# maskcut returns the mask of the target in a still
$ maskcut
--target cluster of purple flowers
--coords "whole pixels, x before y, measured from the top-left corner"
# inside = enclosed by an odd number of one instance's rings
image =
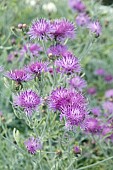
[[[41,40],[48,39],[53,39],[57,41],[61,41],[66,39],[67,38],[74,38],[75,36],[75,28],[74,24],[65,19],[59,19],[59,20],[57,19],[53,21],[48,20],[44,19],[40,19],[38,20],[34,20],[29,30],[28,35],[29,35],[31,39],[37,39]]]
[[[52,91],[50,95],[48,100],[49,106],[49,107],[55,111],[60,111],[60,119],[62,120],[63,116],[66,120],[66,127],[67,125],[69,129],[74,127],[75,126],[81,125],[84,121],[86,117],[88,114],[87,104],[87,100],[85,98],[82,94],[83,93],[78,92],[74,90],[60,87],[55,90]]]
[[[82,92],[87,85],[86,81],[81,77],[79,76],[82,70],[81,65],[79,60],[73,53],[69,51],[66,45],[64,45],[64,40],[69,38],[71,39],[75,38],[75,24],[65,19],[57,19],[52,21],[45,19],[38,19],[34,20],[27,34],[28,34],[31,40],[41,40],[44,44],[44,41],[51,40],[54,45],[51,45],[46,52],[46,59],[38,58],[33,58],[33,61],[25,66],[24,69],[17,70],[13,70],[6,73],[5,76],[12,80],[13,80],[19,84],[32,80],[36,77],[40,76],[43,72],[47,72],[51,73],[54,78],[54,71],[56,71],[56,75],[58,73],[66,74],[69,79],[68,84],[68,88],[64,87],[60,87],[55,89],[51,91],[50,95],[48,97],[48,104],[49,108],[53,110],[54,112],[59,111],[60,113],[60,120],[65,120],[65,126],[69,129],[73,129],[79,125],[84,131],[91,133],[96,133],[100,131],[100,125],[99,121],[95,118],[89,117],[89,112],[87,99],[84,96]],[[18,93],[18,94],[14,96],[14,106],[25,112],[26,116],[31,117],[33,113],[38,111],[38,109],[42,102],[41,96],[31,89],[23,90]],[[96,23],[91,23],[89,16],[85,14],[86,8],[84,4],[79,0],[76,1],[76,4],[74,4],[74,0],[70,5],[79,12],[85,11],[79,15],[77,18],[78,25],[87,25],[87,23],[90,23],[89,26],[90,30],[96,34],[96,35],[101,33],[101,28],[98,22],[94,22]],[[30,53],[33,57],[38,56],[41,51],[42,53],[44,49],[38,44],[33,43],[29,43],[24,45],[20,52],[22,57],[23,56]],[[42,144],[38,138],[32,137],[25,141],[25,145],[29,153],[34,154],[37,152],[35,151],[42,149]],[[95,89],[90,89],[88,93],[95,94]],[[49,61],[50,57],[54,57],[54,62]]]
[[[97,76],[101,76],[104,80],[106,83],[112,83],[113,81],[113,75],[108,73],[107,72],[107,71],[102,68],[98,68],[100,69],[96,69],[94,72],[95,75]]]
[[[92,21],[90,17],[86,12],[87,9],[86,6],[83,1],[79,0],[69,0],[69,4],[72,9],[77,12],[78,12],[78,14],[76,18],[76,24],[79,26],[86,27],[93,33],[97,36],[99,36],[101,34],[102,30],[101,26],[99,22],[100,21],[95,20],[97,21]]]

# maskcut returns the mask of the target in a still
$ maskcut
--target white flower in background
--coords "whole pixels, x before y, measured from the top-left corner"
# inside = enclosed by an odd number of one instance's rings
[[[26,3],[32,6],[35,6],[36,4],[36,0],[26,0]]]
[[[57,12],[57,10],[56,5],[52,2],[47,3],[49,4],[43,4],[42,9],[45,11],[52,13],[53,12]]]

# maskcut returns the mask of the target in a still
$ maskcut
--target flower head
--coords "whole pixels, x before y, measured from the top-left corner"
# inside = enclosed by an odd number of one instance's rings
[[[60,88],[56,88],[58,89],[52,91],[48,99],[48,101],[49,107],[56,111],[57,110],[62,111],[64,113],[66,108],[68,107],[66,106],[69,106],[74,103],[78,103],[80,105],[84,105],[84,106],[86,105],[86,101],[83,95],[74,90],[68,89],[61,87]]]
[[[71,128],[71,127],[81,125],[84,121],[84,120],[88,114],[86,107],[86,106],[83,105],[85,104],[81,104],[80,106],[80,103],[76,103],[76,100],[75,103],[63,108],[62,113],[61,117],[62,116],[66,118],[66,125]]]
[[[18,54],[18,51],[13,51],[15,52],[11,52],[7,57],[7,61],[9,62],[12,62]]]
[[[87,86],[87,84],[85,80],[78,76],[73,77],[70,81],[70,85],[75,88],[81,90]]]
[[[100,116],[101,112],[101,111],[100,107],[93,107],[91,111],[92,112],[94,116]]]
[[[110,89],[105,92],[105,97],[108,98],[113,98],[113,89]]]
[[[104,79],[106,83],[112,83],[113,81],[113,75],[109,74],[107,75],[105,75]]]
[[[112,128],[109,126],[105,126],[105,124],[102,128],[102,134],[103,136],[110,135],[112,132]]]
[[[113,102],[107,101],[103,102],[102,105],[103,109],[106,114],[107,117],[109,112],[111,115],[113,112]]]
[[[13,80],[19,83],[28,81],[33,79],[33,76],[32,78],[31,74],[28,73],[24,70],[13,70],[11,71],[6,73],[5,76],[12,80]]]
[[[90,17],[84,13],[80,13],[76,18],[76,24],[79,26],[87,26],[88,25],[90,21]]]
[[[37,94],[37,93],[31,90],[25,90],[27,91],[20,92],[20,93],[19,95],[14,97],[14,104],[15,106],[19,106],[19,107],[23,108],[27,115],[30,116],[32,115],[33,111],[37,110],[37,108],[40,104],[41,103],[41,99]]]
[[[24,142],[25,146],[30,154],[35,154],[37,151],[42,149],[42,145],[40,140],[37,138],[31,137]]]
[[[87,93],[90,95],[95,95],[97,91],[95,87],[91,87],[87,89]]]
[[[73,148],[73,152],[76,154],[81,154],[82,151],[80,147],[78,146],[74,146]]]
[[[21,52],[21,55],[23,55],[27,53],[27,54],[31,53],[33,56],[38,56],[40,51],[42,51],[42,47],[38,44],[34,44],[31,43],[24,45],[20,52]]]
[[[69,0],[69,4],[72,9],[78,12],[85,12],[86,8],[85,4],[80,0]]]
[[[56,67],[59,67],[61,71],[62,72],[67,74],[76,73],[78,72],[79,74],[81,72],[81,68],[78,58],[73,55],[74,54],[68,53],[60,59],[56,60],[56,64],[55,62]]]
[[[56,19],[58,20],[53,21],[51,24],[54,31],[51,32],[51,38],[52,38],[57,41],[61,41],[66,39],[69,38],[73,39],[75,36],[75,28],[74,24],[65,19],[58,19],[60,20]]]
[[[100,36],[101,32],[102,32],[102,28],[99,22],[97,21],[93,21],[95,22],[90,22],[88,26],[89,30],[93,33],[97,35],[95,36]]]
[[[52,32],[52,28],[50,23],[51,22],[45,19],[40,19],[38,20],[34,20],[29,30],[28,35],[29,35],[31,39],[39,39],[39,40],[43,39],[47,39],[47,38],[50,34],[51,30]]]
[[[33,63],[26,67],[26,71],[27,71],[32,74],[39,75],[44,71],[48,70],[47,69],[47,63],[41,62],[37,62]]]
[[[50,46],[49,50],[48,48],[48,55],[51,54],[52,54],[52,55],[57,57],[62,56],[66,53],[67,49],[68,48],[64,45],[59,44],[55,45]]]
[[[94,74],[96,75],[103,76],[105,75],[105,70],[102,68],[98,68],[100,69],[95,70]]]
[[[100,132],[101,128],[100,123],[98,120],[98,119],[90,117],[86,118],[82,127],[86,132],[92,133],[96,133]]]

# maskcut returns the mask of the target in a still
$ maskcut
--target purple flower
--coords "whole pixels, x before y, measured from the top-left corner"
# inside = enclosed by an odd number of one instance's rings
[[[84,121],[84,120],[88,114],[87,103],[86,99],[85,98],[82,94],[82,93],[76,91],[72,89],[68,89],[60,87],[55,90],[54,89],[49,97],[48,101],[49,107],[55,111],[57,110],[61,112],[60,115],[60,120],[62,120],[62,118],[65,118],[65,124],[66,128],[70,129],[71,130],[75,128],[77,126],[81,125]]]
[[[31,137],[24,142],[26,148],[30,154],[35,154],[37,151],[42,149],[42,145],[40,140],[37,138]]]
[[[103,109],[106,114],[107,117],[109,112],[111,115],[113,112],[113,103],[109,101],[105,101],[102,105]]]
[[[87,93],[90,95],[95,95],[97,91],[95,87],[91,87],[87,89]]]
[[[65,19],[60,19],[62,20],[58,19],[60,20],[56,19],[58,20],[53,21],[51,24],[54,31],[51,32],[51,38],[57,41],[61,41],[66,39],[69,38],[73,39],[75,36],[75,28],[74,24]]]
[[[66,126],[70,127],[68,128],[70,129],[74,127],[74,126],[78,126],[82,124],[83,123],[85,119],[88,114],[86,107],[86,105],[85,107],[83,103],[82,104],[78,103],[77,103],[76,99],[75,102],[73,99],[74,104],[72,104],[63,108],[62,111],[62,112],[61,116],[66,118]]]
[[[55,45],[50,46],[49,50],[48,48],[48,56],[50,54],[57,57],[62,56],[66,53],[67,49],[68,48],[64,45],[59,44]]]
[[[81,152],[81,150],[79,146],[74,146],[73,151],[75,154],[80,154]]]
[[[104,80],[108,83],[112,83],[113,81],[113,76],[109,74],[110,75],[105,75]]]
[[[85,12],[86,8],[85,4],[80,0],[69,0],[69,4],[72,9],[77,11],[78,12]]]
[[[78,92],[74,90],[68,89],[61,87],[60,88],[56,88],[58,89],[52,91],[48,99],[48,101],[49,107],[55,111],[57,110],[61,111],[65,112],[64,111],[70,104],[77,103],[81,105],[86,105],[86,100],[82,94],[83,93],[78,93]]]
[[[47,38],[50,34],[51,30],[52,32],[52,28],[50,23],[51,22],[45,19],[40,19],[38,20],[34,20],[29,30],[28,35],[29,35],[31,39],[39,39],[39,40],[43,39],[47,39]]]
[[[88,25],[90,21],[90,17],[84,13],[80,13],[76,18],[76,24],[79,26],[87,26]]]
[[[94,74],[96,75],[103,76],[105,75],[105,70],[102,68],[98,68],[100,69],[95,70]]]
[[[96,34],[96,36],[100,36],[101,32],[102,32],[102,28],[99,22],[97,21],[93,21],[95,22],[90,22],[88,26],[88,27],[91,32]]]
[[[12,80],[13,80],[19,83],[28,81],[33,79],[33,76],[32,78],[31,74],[28,73],[24,70],[13,70],[11,71],[6,73],[5,76]]]
[[[85,131],[91,133],[95,133],[100,132],[101,128],[99,120],[95,118],[89,117],[87,118],[86,118],[82,127]]]
[[[105,126],[105,124],[102,128],[103,130],[102,131],[102,135],[105,136],[111,133],[112,132],[112,128],[109,126]]]
[[[15,56],[14,57],[14,53],[10,53],[8,56],[7,60],[8,62],[12,62]]]
[[[102,136],[105,137],[107,138],[105,139],[110,139],[113,143],[113,128],[109,126],[104,125],[102,128]]]
[[[20,55],[25,55],[26,53],[29,54],[29,52],[34,56],[38,56],[40,51],[42,51],[42,46],[41,48],[39,44],[30,44],[32,43],[24,45],[20,52],[22,54]]]
[[[17,106],[18,106],[24,109],[24,110],[28,116],[32,116],[33,111],[37,110],[37,109],[41,102],[41,98],[37,95],[37,93],[31,90],[25,90],[27,91],[20,92],[20,93],[19,95],[14,97],[14,105]]]
[[[85,80],[78,76],[75,77],[70,80],[70,85],[75,88],[81,90],[87,86],[87,84]]]
[[[80,73],[81,72],[81,68],[78,58],[73,55],[74,54],[68,53],[60,59],[56,60],[55,64],[57,68],[58,67],[59,67],[61,72],[68,74],[74,73],[78,73],[76,72]]]
[[[28,71],[30,73],[37,75],[37,76],[41,74],[42,72],[47,70],[47,63],[41,62],[36,62],[34,63],[33,63],[26,67],[26,71]]]
[[[113,98],[113,89],[110,89],[105,92],[105,97],[108,98]]]
[[[101,112],[100,107],[93,107],[91,111],[93,114],[93,115],[98,116],[100,116]]]
[[[0,73],[4,71],[4,67],[2,66],[0,66]]]

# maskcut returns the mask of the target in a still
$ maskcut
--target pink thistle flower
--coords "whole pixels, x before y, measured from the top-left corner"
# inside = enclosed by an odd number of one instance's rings
[[[33,79],[32,75],[28,73],[24,70],[13,70],[8,72],[4,75],[10,79],[15,81],[19,83],[24,82],[25,82],[29,81]]]
[[[80,0],[69,0],[69,4],[72,9],[78,12],[85,12],[86,11],[86,7],[84,3]]]
[[[40,75],[43,71],[47,71],[47,63],[41,62],[34,62],[36,63],[31,63],[30,65],[26,67],[26,71],[27,71],[32,74],[35,74],[36,76]]]
[[[112,114],[113,112],[113,102],[107,101],[103,102],[102,105],[103,109],[107,116],[108,116],[108,113]]]
[[[95,95],[97,91],[95,87],[91,87],[87,89],[87,93],[90,95]]]
[[[52,32],[52,28],[50,23],[51,22],[45,19],[40,19],[38,20],[34,20],[29,30],[28,35],[30,36],[31,40],[34,39],[42,40],[43,39],[47,39],[47,38],[50,34],[51,30]]]
[[[78,92],[74,90],[68,89],[61,87],[60,88],[56,88],[58,89],[52,91],[48,99],[48,103],[49,107],[55,111],[57,110],[65,112],[64,111],[64,109],[68,107],[67,106],[71,105],[69,104],[78,103],[80,105],[85,105],[83,106],[87,105],[86,100],[82,94],[83,93],[78,93]]]
[[[25,90],[27,91],[20,92],[20,93],[18,96],[14,96],[14,104],[15,106],[19,106],[19,107],[23,108],[26,114],[26,115],[31,116],[32,116],[33,111],[36,111],[41,102],[41,98],[37,95],[37,93],[31,90]]]
[[[20,52],[22,54],[20,55],[25,55],[26,53],[29,54],[29,51],[33,56],[37,56],[40,54],[38,53],[42,51],[42,47],[38,44],[33,44],[29,43],[29,44],[24,45]]]
[[[113,98],[113,89],[110,89],[105,92],[105,97],[108,98]]]
[[[82,128],[86,131],[84,132],[95,133],[93,134],[100,132],[101,130],[101,128],[99,120],[95,118],[89,117],[87,118],[86,118],[83,125],[82,124]]]
[[[58,20],[53,21],[51,24],[54,31],[51,32],[51,38],[57,41],[62,41],[68,38],[69,38],[73,39],[75,36],[75,28],[74,24],[65,19],[60,19],[62,20],[58,19],[60,20],[56,19]]]
[[[40,140],[39,139],[39,138],[30,137],[30,138],[25,141],[24,143],[26,148],[30,154],[35,154],[37,151],[42,149],[42,145]]]
[[[56,67],[60,68],[60,72],[68,74],[75,73],[80,73],[81,72],[81,68],[78,58],[73,55],[74,54],[68,53],[60,59],[56,60],[55,64],[56,66]]]
[[[81,91],[81,90],[87,86],[87,84],[85,80],[78,76],[75,77],[70,80],[70,85],[75,88]]]
[[[100,107],[93,107],[91,111],[92,112],[94,116],[100,116],[101,115],[101,111]]]
[[[106,72],[105,71],[103,68],[98,68],[100,69],[95,70],[94,74],[100,76],[104,76]]]
[[[104,125],[102,127],[102,136],[106,138],[104,139],[110,139],[113,143],[113,128],[111,126],[107,125],[108,126]]]
[[[84,107],[84,104],[76,103],[75,103],[73,104],[68,106],[62,109],[62,113],[61,116],[66,118],[66,125],[68,125],[68,127],[72,128],[72,127],[81,125],[84,121],[86,117],[88,114],[88,112],[86,108],[86,104]],[[76,102],[76,100],[74,101]]]
[[[109,74],[110,75],[105,75],[104,79],[106,83],[112,83],[113,81],[113,76]]]
[[[84,13],[80,13],[76,18],[76,24],[79,26],[87,26],[88,25],[90,21],[90,17]]]
[[[73,151],[75,154],[81,154],[82,151],[79,146],[74,146]]]
[[[89,30],[93,33],[97,35],[95,36],[100,36],[100,35],[102,32],[102,28],[99,22],[97,21],[93,21],[95,22],[90,22],[88,26]]]
[[[54,56],[58,57],[62,56],[66,53],[67,49],[68,48],[64,45],[58,44],[56,45],[50,46],[50,48],[49,48],[47,53],[49,54],[47,55],[52,54]]]

